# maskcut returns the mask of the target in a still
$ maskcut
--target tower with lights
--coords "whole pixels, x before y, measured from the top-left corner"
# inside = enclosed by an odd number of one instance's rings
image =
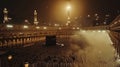
[[[66,10],[67,8],[67,21],[66,26],[69,26],[70,22],[71,24],[71,19],[70,15],[71,11],[71,6],[69,5],[71,4],[67,5]]]
[[[34,24],[37,25],[38,25],[39,21],[38,23],[37,15],[37,12],[38,11],[34,10]]]
[[[4,18],[3,23],[9,22],[8,21],[8,12],[7,8],[4,8],[3,12],[4,14]]]

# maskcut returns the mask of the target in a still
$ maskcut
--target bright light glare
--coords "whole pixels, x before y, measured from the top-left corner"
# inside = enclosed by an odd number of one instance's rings
[[[13,28],[13,25],[8,25],[5,27],[9,28]]]
[[[67,10],[70,10],[71,8],[71,6],[69,4],[67,7]]]
[[[28,28],[28,26],[24,25],[23,28]]]

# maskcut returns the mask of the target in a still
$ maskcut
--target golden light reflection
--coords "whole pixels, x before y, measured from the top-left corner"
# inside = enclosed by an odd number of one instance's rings
[[[57,19],[54,21],[59,21],[59,22],[64,24],[64,22],[66,22],[67,18],[66,20],[67,14],[67,10],[70,10],[70,15],[71,19],[77,17],[78,17],[84,14],[83,11],[84,13],[84,2],[80,1],[82,2],[76,0],[68,1],[70,2],[66,1],[61,0],[57,1],[53,1],[56,3],[53,3],[51,8],[50,11],[50,15],[53,16],[49,18],[53,19]]]

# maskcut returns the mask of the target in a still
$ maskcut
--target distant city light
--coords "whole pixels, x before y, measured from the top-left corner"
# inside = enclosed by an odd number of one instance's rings
[[[7,28],[13,28],[13,25],[6,25]]]
[[[28,26],[26,25],[24,25],[23,28],[28,28]]]

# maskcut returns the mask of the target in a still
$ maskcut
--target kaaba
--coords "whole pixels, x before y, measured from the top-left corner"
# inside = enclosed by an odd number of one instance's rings
[[[56,36],[54,35],[50,35],[52,36],[46,36],[46,46],[52,46],[56,45]]]

